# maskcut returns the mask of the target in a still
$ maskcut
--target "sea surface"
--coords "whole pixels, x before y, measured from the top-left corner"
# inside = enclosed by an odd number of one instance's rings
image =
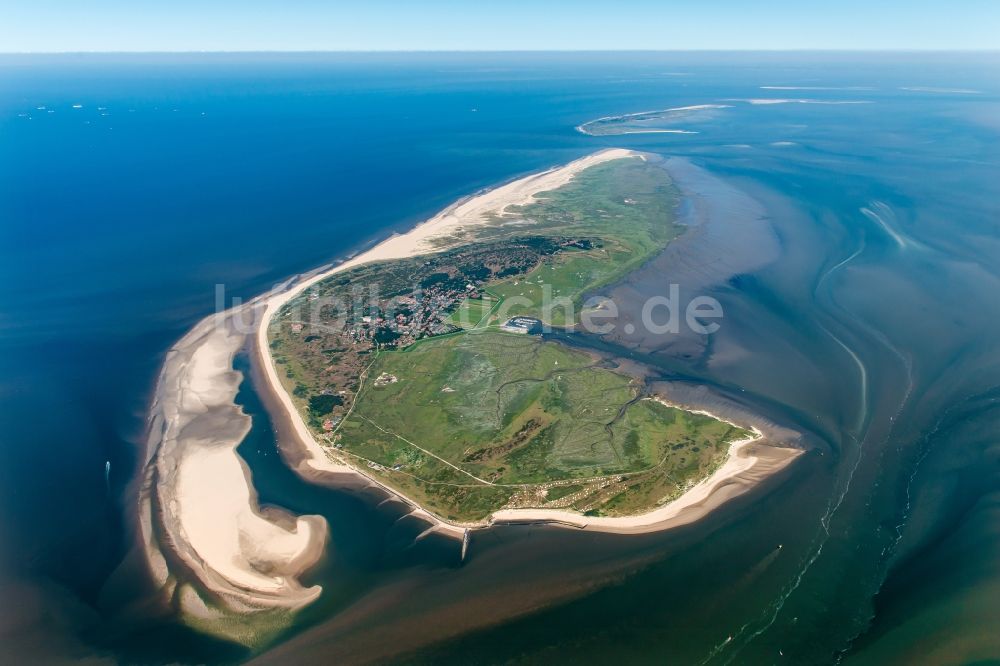
[[[4,660],[188,663],[397,660],[413,663],[863,663],[1000,659],[1000,343],[1000,57],[995,54],[575,54],[513,54],[0,56],[0,657]],[[726,310],[721,330],[709,340],[608,337],[605,347],[641,357],[669,381],[701,386],[802,434],[807,451],[786,474],[696,525],[658,535],[619,537],[537,527],[496,529],[473,537],[466,562],[446,539],[413,542],[415,528],[364,496],[307,484],[286,467],[248,365],[239,401],[255,421],[241,449],[263,503],[329,518],[330,552],[309,578],[325,592],[276,643],[257,653],[194,633],[155,601],[135,550],[135,475],[142,462],[145,411],[165,352],[199,319],[295,274],[339,259],[427,217],[462,195],[608,147],[633,148],[675,158],[690,184],[710,193],[714,216],[697,234],[653,261],[617,293],[624,303],[638,303],[671,280],[718,299]],[[594,118],[701,104],[727,105],[674,126],[698,133],[586,136],[573,128]]]

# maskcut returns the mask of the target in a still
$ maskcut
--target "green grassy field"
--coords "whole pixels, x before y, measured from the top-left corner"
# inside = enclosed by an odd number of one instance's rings
[[[601,488],[618,476],[616,495],[628,491],[630,476],[650,487],[645,500],[653,504],[678,492],[685,483],[708,472],[725,454],[729,441],[748,433],[710,418],[681,411],[640,397],[640,386],[630,377],[597,365],[592,357],[536,337],[485,330],[427,340],[406,350],[380,353],[368,373],[368,382],[338,434],[341,449],[376,465],[393,485],[452,520],[476,521],[510,502],[520,506],[546,506],[543,493],[556,481],[593,491],[575,508],[590,509],[604,505],[613,498]],[[394,376],[397,381],[376,387],[374,377]],[[565,499],[561,491],[555,490],[556,499]]]
[[[481,298],[468,298],[460,304],[458,308],[454,311],[446,321],[446,323],[465,329],[471,329],[476,327],[499,303],[499,299],[486,295]]]

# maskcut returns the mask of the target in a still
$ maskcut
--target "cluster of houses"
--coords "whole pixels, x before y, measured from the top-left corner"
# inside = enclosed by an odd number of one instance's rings
[[[355,341],[369,341],[381,347],[404,347],[421,338],[455,331],[456,327],[446,322],[455,306],[467,298],[480,298],[481,294],[477,286],[470,283],[462,287],[445,283],[424,288],[415,296],[411,295],[398,297],[391,302],[389,310],[378,306],[370,306],[366,313],[349,326],[349,333]]]

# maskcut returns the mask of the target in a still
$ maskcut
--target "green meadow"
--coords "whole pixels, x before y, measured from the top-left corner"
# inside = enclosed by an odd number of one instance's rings
[[[730,441],[749,435],[746,431],[707,417],[672,408],[642,397],[640,384],[629,376],[597,364],[591,356],[533,336],[485,330],[429,339],[403,351],[381,352],[374,362],[351,415],[344,422],[337,445],[383,475],[390,484],[449,519],[471,523],[504,506],[545,506],[568,497],[563,487],[575,488],[567,508],[616,514],[649,508],[680,493],[686,485],[710,472],[725,455]],[[377,385],[373,378],[393,376],[394,382]]]

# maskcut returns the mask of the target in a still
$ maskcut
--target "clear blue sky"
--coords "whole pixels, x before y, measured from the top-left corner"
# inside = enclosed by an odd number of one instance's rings
[[[325,50],[752,49],[1000,49],[1000,0],[505,0],[359,0],[353,3],[336,0],[0,0],[0,52],[106,51]]]

